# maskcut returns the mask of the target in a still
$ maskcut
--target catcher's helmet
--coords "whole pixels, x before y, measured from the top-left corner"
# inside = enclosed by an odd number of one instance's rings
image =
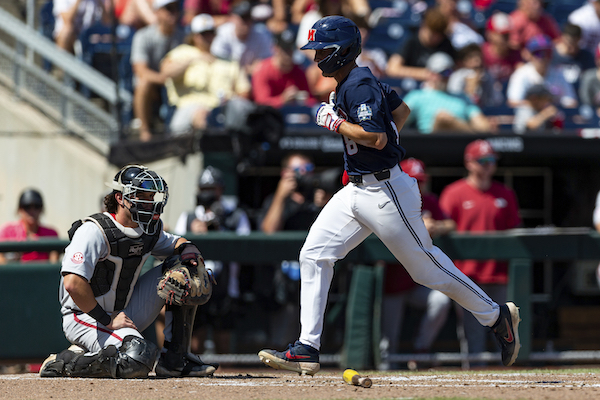
[[[347,18],[340,16],[327,16],[317,21],[309,31],[308,38],[308,43],[300,49],[305,50],[310,49],[314,50],[334,48],[334,51],[324,59],[318,62],[319,68],[325,73],[333,73],[345,65],[355,60],[361,52],[361,35],[359,29],[356,24]]]
[[[144,233],[151,235],[155,233],[159,225],[160,216],[163,211],[168,199],[168,188],[166,182],[155,172],[142,165],[129,165],[120,170],[115,176],[112,182],[106,184],[114,190],[121,192],[124,199],[131,203],[129,210],[133,221],[137,223]]]

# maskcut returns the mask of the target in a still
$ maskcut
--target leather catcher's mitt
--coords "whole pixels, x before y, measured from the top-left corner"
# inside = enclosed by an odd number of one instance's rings
[[[179,306],[184,305],[202,305],[209,301],[212,294],[212,286],[215,282],[211,272],[206,270],[202,261],[200,261],[197,267],[189,265],[183,265],[180,256],[176,255],[167,258],[163,264],[163,269],[164,273],[157,286],[157,294],[166,301],[166,304]]]

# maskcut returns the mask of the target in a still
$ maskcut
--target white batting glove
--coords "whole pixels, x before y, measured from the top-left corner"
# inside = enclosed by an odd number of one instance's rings
[[[334,109],[333,103],[325,103],[323,102],[317,112],[316,117],[316,121],[317,125],[324,127],[331,131],[338,133],[339,131],[339,127],[345,120],[344,118],[340,117]]]

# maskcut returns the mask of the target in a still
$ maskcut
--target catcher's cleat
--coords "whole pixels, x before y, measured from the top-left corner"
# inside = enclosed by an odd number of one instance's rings
[[[296,341],[293,345],[289,343],[287,350],[283,352],[279,352],[274,350],[263,350],[258,353],[260,360],[266,365],[275,369],[283,369],[297,372],[302,375],[314,375],[320,370],[319,355],[319,351],[312,347],[301,343],[300,341]]]
[[[162,353],[155,368],[155,372],[158,377],[205,377],[212,376],[219,366],[219,363],[205,364],[196,354],[188,353],[182,357],[181,354],[169,351]]]
[[[518,308],[512,301],[500,306],[500,315],[496,323],[491,328],[501,348],[502,361],[505,366],[509,366],[513,364],[517,358],[521,346],[519,337],[518,328],[519,322],[521,321]]]
[[[77,345],[71,345],[69,348],[57,354],[52,354],[44,360],[39,372],[41,377],[62,377],[66,376],[65,369],[65,365],[73,359],[77,355],[84,353],[84,349]]]

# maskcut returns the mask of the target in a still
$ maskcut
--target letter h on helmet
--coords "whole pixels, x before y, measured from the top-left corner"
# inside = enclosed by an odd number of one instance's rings
[[[356,24],[347,18],[339,16],[328,16],[317,21],[309,31],[307,44],[300,49],[304,50],[311,49],[311,50],[334,49],[332,53],[318,63],[319,68],[325,73],[333,73],[345,65],[355,60],[361,52],[361,37],[360,32]]]

